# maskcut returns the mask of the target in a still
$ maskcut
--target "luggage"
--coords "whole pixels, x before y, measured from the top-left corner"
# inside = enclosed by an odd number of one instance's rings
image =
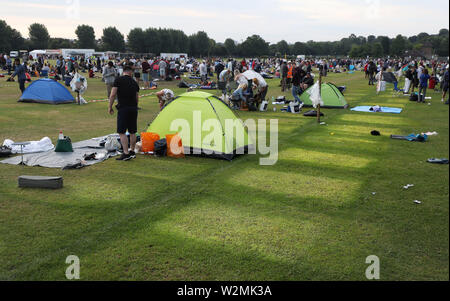
[[[266,111],[267,111],[268,105],[268,101],[262,101],[262,102],[259,109],[261,112]]]
[[[418,98],[418,94],[412,93],[409,98],[410,101],[418,101],[419,97]]]
[[[155,141],[154,146],[154,153],[157,157],[158,156],[162,157],[167,155],[167,141],[165,137],[164,139],[162,139]]]
[[[288,112],[290,112],[296,114],[300,113],[300,104],[295,102],[291,102],[289,103]]]
[[[63,179],[62,177],[58,177],[36,176],[19,176],[18,181],[18,186],[21,188],[41,188],[54,189],[58,189],[63,187]]]
[[[73,152],[72,144],[71,141],[70,137],[65,136],[64,139],[59,139],[55,148],[55,152]]]

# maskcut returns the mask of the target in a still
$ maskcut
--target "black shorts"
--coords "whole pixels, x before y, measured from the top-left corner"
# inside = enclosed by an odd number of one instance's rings
[[[141,74],[140,73],[136,73],[134,74],[135,78],[140,78],[141,76]]]
[[[117,121],[117,133],[121,134],[125,134],[127,130],[131,134],[135,134],[137,131],[137,123],[138,111],[137,107],[123,107],[118,110]]]
[[[443,83],[443,87],[442,85],[443,89],[442,87],[443,92],[445,92],[449,90],[449,84],[447,83]]]

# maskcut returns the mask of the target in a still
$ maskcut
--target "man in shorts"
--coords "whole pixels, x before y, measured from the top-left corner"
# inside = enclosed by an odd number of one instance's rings
[[[134,150],[136,143],[137,121],[138,114],[139,86],[133,78],[133,68],[127,64],[123,68],[123,75],[115,80],[113,86],[109,100],[108,114],[114,115],[114,111],[112,107],[117,96],[118,100],[118,104],[116,107],[118,111],[117,120],[117,133],[119,134],[121,143],[123,150],[123,154],[116,160],[127,161],[136,157]],[[131,150],[128,149],[128,138],[125,131],[128,131],[130,135],[130,144]]]
[[[172,90],[168,89],[164,89],[156,93],[157,99],[158,97],[160,108],[160,110],[162,110],[166,102],[168,102],[174,99],[174,93]]]

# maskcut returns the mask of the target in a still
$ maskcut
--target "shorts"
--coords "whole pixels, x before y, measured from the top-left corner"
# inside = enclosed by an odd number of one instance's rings
[[[125,134],[127,130],[131,134],[135,134],[137,131],[137,123],[138,111],[137,107],[123,107],[118,110],[117,121],[117,133],[121,134]]]
[[[148,82],[149,80],[149,74],[147,73],[143,73],[143,80],[144,82]]]
[[[449,90],[449,84],[447,83],[443,83],[443,89],[442,87],[443,92],[445,92]]]
[[[160,70],[160,77],[165,77],[166,73],[164,69]]]
[[[140,78],[141,77],[139,72],[135,72],[137,73],[134,73],[135,78]]]

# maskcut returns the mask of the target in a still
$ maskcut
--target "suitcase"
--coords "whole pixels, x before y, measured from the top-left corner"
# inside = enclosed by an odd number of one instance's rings
[[[40,188],[55,189],[59,189],[63,187],[63,179],[62,177],[58,177],[36,176],[19,176],[18,181],[18,186],[21,188]]]

